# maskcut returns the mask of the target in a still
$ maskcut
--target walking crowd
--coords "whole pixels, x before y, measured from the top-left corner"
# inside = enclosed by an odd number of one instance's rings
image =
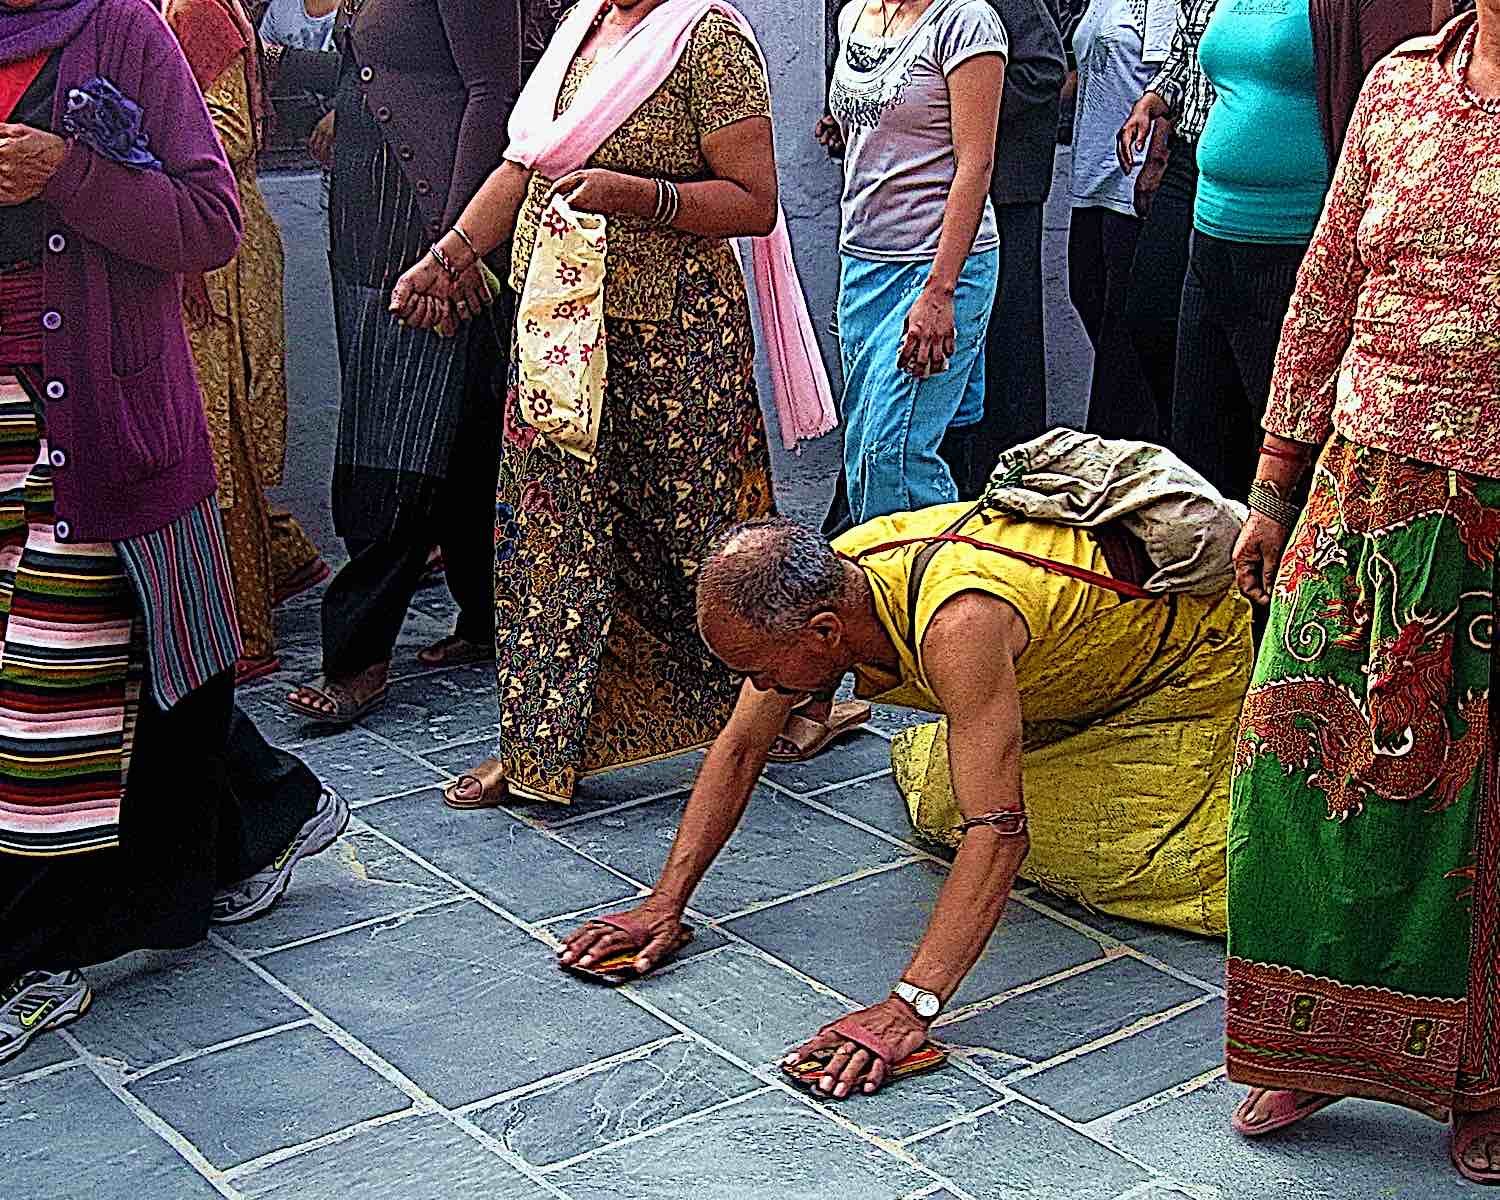
[[[1052,0],[855,0],[829,9],[828,110],[809,132],[841,166],[836,405],[781,213],[767,63],[748,21],[726,0],[270,0],[0,0],[0,1063],[89,1009],[88,967],[140,948],[180,948],[274,907],[301,862],[333,845],[350,822],[348,801],[258,734],[233,692],[277,670],[274,607],[321,584],[322,670],[284,698],[308,724],[346,728],[385,705],[398,634],[421,582],[439,568],[458,607],[453,633],[417,653],[426,667],[494,662],[494,751],[445,790],[453,809],[569,803],[585,776],[709,747],[658,885],[634,909],[591,919],[561,943],[560,966],[607,983],[643,977],[687,945],[689,899],[744,815],[764,766],[831,754],[879,700],[933,715],[893,740],[893,771],[917,831],[954,863],[920,942],[887,998],[818,1032],[782,1062],[789,1078],[832,1100],[870,1093],[946,1061],[928,1031],[985,949],[1018,876],[1109,914],[1228,939],[1226,1069],[1251,1090],[1229,1121],[1242,1137],[1268,1136],[1348,1096],[1399,1104],[1450,1123],[1453,1166],[1474,1182],[1500,1183],[1500,720],[1492,706],[1500,533],[1500,0]],[[277,122],[324,166],[341,399],[331,499],[343,564],[334,572],[293,516],[271,502],[288,448],[282,242],[257,184],[256,163]],[[1067,289],[1095,353],[1086,427],[1048,429],[1041,222],[1059,140],[1071,143]],[[777,516],[757,364],[785,447],[841,429],[844,467],[821,531]]]

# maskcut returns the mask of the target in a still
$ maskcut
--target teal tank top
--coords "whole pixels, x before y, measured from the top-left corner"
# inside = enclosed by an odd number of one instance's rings
[[[1297,244],[1310,238],[1322,209],[1330,173],[1317,100],[1316,75],[1308,0],[1221,0],[1201,39],[1198,60],[1217,93],[1198,147],[1199,182],[1195,210],[1195,228],[1208,235],[1230,241]]]

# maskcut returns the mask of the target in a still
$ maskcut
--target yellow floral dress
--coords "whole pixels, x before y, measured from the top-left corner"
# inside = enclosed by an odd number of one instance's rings
[[[237,182],[245,232],[238,255],[226,266],[203,276],[212,318],[200,328],[189,322],[189,333],[204,401],[219,482],[218,497],[229,548],[246,659],[261,659],[273,655],[272,596],[279,586],[317,561],[319,552],[292,516],[269,506],[263,490],[281,483],[286,449],[287,399],[284,362],[283,249],[279,231],[267,208],[256,178],[256,146],[243,59],[239,57],[215,82],[204,97]]]
[[[713,740],[733,706],[736,684],[700,641],[695,619],[695,577],[705,545],[719,529],[773,510],[769,455],[754,379],[754,346],[743,276],[730,243],[661,229],[631,218],[613,218],[610,225],[605,302],[608,375],[596,462],[587,465],[564,454],[518,419],[514,384],[505,402],[505,436],[497,500],[496,569],[497,672],[500,714],[499,757],[511,795],[567,804],[581,775],[675,754]],[[706,135],[747,118],[769,117],[769,89],[756,51],[726,18],[712,13],[698,26],[681,61],[661,89],[598,150],[590,166],[686,182],[708,175],[700,144]],[[520,291],[552,181],[535,177],[518,222],[511,284]],[[560,109],[571,103],[590,67],[578,61],[563,86]]]

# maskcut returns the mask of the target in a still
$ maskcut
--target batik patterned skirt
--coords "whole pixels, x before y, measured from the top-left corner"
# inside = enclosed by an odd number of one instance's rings
[[[665,323],[607,320],[608,379],[597,457],[591,465],[569,457],[518,419],[514,385],[507,399],[496,525],[496,630],[500,721],[499,754],[512,796],[568,803],[579,776],[676,754],[713,740],[737,697],[737,683],[701,642],[695,618],[695,578],[707,545],[715,534],[742,520],[770,513],[773,503],[766,433],[755,389],[753,337],[743,283],[720,270],[720,262],[689,254],[682,269],[675,311]]]
[[[1459,474],[1356,445],[1335,435],[1317,468],[1308,504],[1285,552],[1238,742],[1230,828],[1228,1067],[1230,1078],[1247,1084],[1386,1100],[1437,1116],[1500,1107],[1500,769],[1490,700],[1495,681],[1496,550],[1500,540],[1500,479]]]

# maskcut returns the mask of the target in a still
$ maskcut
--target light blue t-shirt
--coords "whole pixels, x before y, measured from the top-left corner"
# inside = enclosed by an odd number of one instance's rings
[[[1317,98],[1316,74],[1308,0],[1221,0],[1200,41],[1198,61],[1217,93],[1198,147],[1199,180],[1195,212],[1195,228],[1208,235],[1230,241],[1288,244],[1309,240],[1321,212],[1330,175]]]

